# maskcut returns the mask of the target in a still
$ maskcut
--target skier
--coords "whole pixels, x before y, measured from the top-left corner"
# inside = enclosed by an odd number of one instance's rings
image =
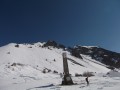
[[[88,77],[85,78],[85,79],[87,83],[88,86],[89,84]]]

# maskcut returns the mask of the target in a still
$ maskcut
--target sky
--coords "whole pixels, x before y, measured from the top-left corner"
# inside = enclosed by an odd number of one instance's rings
[[[45,42],[49,40],[54,40],[59,43],[63,44],[67,46],[81,45],[86,46],[98,46],[120,53],[120,4],[120,0],[0,0],[0,46],[7,45],[5,44],[12,43],[28,43]]]

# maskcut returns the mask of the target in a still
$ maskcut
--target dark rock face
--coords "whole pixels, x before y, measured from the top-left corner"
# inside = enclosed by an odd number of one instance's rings
[[[59,48],[63,48],[61,49],[65,50],[65,46],[61,44],[56,43],[55,41],[50,40],[48,41],[43,45],[44,47],[53,46],[55,49],[55,47],[59,49]]]
[[[91,56],[92,58],[102,62],[103,63],[112,67],[120,68],[120,54],[115,52],[109,51],[102,48],[97,48],[97,50],[93,52]]]
[[[88,55],[92,58],[105,64],[111,66],[108,68],[114,68],[112,67],[120,68],[120,53],[113,52],[99,47],[88,47],[90,48],[80,46],[76,46],[76,47],[71,49],[71,52],[73,56],[80,58],[79,55],[81,54]]]
[[[82,59],[81,54],[80,56],[81,51],[79,49],[75,48],[71,50],[73,51],[70,53],[74,56]]]
[[[44,44],[44,47],[50,46],[57,47],[57,43],[54,41],[49,40],[48,42]]]

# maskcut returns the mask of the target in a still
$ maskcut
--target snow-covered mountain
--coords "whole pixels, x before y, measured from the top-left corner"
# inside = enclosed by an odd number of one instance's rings
[[[58,84],[60,84],[62,79],[61,79],[60,75],[61,76],[63,72],[63,62],[62,53],[66,52],[68,59],[68,64],[70,73],[73,77],[77,74],[81,75],[85,72],[90,72],[94,75],[98,75],[105,74],[111,70],[107,68],[108,66],[98,61],[97,61],[89,55],[80,53],[80,57],[75,56],[79,53],[71,53],[70,49],[65,48],[65,46],[60,44],[59,45],[55,42],[52,42],[50,41],[46,43],[40,43],[40,42],[32,44],[21,44],[11,43],[7,45],[0,47],[0,90],[24,90],[24,88],[22,89],[18,89],[19,86],[17,85],[23,85],[23,83],[30,83],[32,80],[32,83],[37,81],[39,80],[43,81],[40,83],[44,82],[48,83],[48,81],[45,81],[46,79],[51,81],[54,77],[54,79],[60,78],[57,83]],[[27,84],[26,88],[30,87],[31,84]],[[56,81],[53,80],[53,81],[54,85]],[[35,83],[31,85],[34,86],[35,86]],[[36,84],[37,85],[38,85],[38,81]],[[12,86],[13,84],[13,88]]]
[[[109,68],[114,69],[114,66],[116,68],[120,68],[120,53],[118,53],[111,51],[105,49],[97,46],[83,46],[77,45],[73,48],[69,48],[70,52],[71,50],[72,55],[79,57],[80,54],[89,55],[91,58],[101,62],[109,66]]]
[[[86,71],[95,72],[105,72],[109,71],[109,69],[105,67],[107,66],[103,64],[90,58],[89,56],[85,55],[81,55],[83,59],[79,58],[77,58],[71,55],[71,53],[60,48],[59,49],[55,47],[51,46],[43,47],[44,43],[39,43],[41,42],[33,44],[18,44],[12,43],[7,45],[0,48],[0,65],[5,65],[7,67],[12,68],[16,68],[18,66],[32,66],[30,67],[35,68],[41,71],[44,69],[52,71],[57,71],[58,73],[62,73],[63,71],[63,64],[62,53],[65,52],[67,53],[67,57],[71,59],[68,59],[69,66],[70,70],[70,73],[74,75],[76,73],[82,73]]]

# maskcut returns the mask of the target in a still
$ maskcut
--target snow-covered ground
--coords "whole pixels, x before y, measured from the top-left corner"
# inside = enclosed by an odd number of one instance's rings
[[[70,53],[61,49],[59,49],[51,47],[42,47],[43,43],[39,43],[41,42],[30,45],[32,44],[19,44],[18,48],[14,46],[18,44],[12,43],[2,47],[0,47],[0,90],[114,90],[119,90],[120,88],[120,81],[119,72],[113,73],[115,72],[112,72],[103,64],[90,58],[89,56],[83,55],[82,54],[83,59],[79,59],[70,55]],[[67,53],[68,61],[68,62],[70,73],[72,76],[73,82],[78,84],[68,86],[62,86],[60,85],[62,81],[61,74],[62,72],[63,74],[63,66],[62,53],[65,52]],[[92,72],[95,76],[89,78],[90,84],[88,87],[85,81],[85,77],[75,77],[75,73],[82,74],[85,72]],[[106,76],[106,72],[107,74],[109,71],[109,75]]]
[[[100,77],[96,76],[92,77],[89,78],[90,83],[88,87],[84,79],[86,78],[84,77],[72,77],[72,78],[75,84],[76,82],[77,84],[78,85],[64,86],[59,85],[61,84],[61,78],[58,76],[51,77],[47,77],[39,79],[33,79],[36,77],[32,78],[34,77],[29,77],[25,76],[27,77],[17,78],[13,78],[7,79],[3,80],[5,79],[0,79],[1,83],[0,86],[0,90],[119,90],[120,88],[120,77],[116,77],[112,78],[108,77]]]

